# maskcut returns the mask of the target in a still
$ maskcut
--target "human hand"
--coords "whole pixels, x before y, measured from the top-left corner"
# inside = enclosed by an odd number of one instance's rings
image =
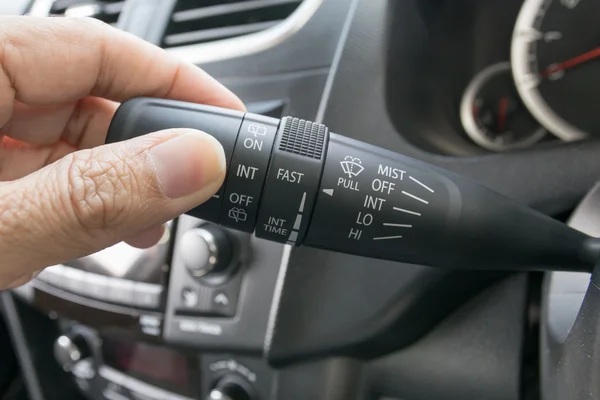
[[[161,49],[133,36],[91,19],[16,17],[0,17],[0,289],[22,285],[43,268],[88,255],[122,241],[138,247],[147,247],[156,243],[163,233],[163,224],[210,198],[222,185],[226,161],[221,145],[208,134],[192,130],[167,130],[111,145],[103,145],[110,122],[119,102],[138,96],[166,98],[244,110],[244,106],[238,98],[197,67],[173,59]]]

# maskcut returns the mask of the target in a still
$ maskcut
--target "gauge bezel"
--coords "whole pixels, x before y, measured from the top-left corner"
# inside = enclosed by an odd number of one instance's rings
[[[511,48],[511,59],[513,75],[517,90],[523,102],[535,119],[551,133],[564,141],[575,141],[587,138],[588,134],[572,125],[553,110],[544,99],[537,88],[539,82],[542,78],[538,71],[531,71],[531,63],[530,58],[532,54],[537,57],[535,53],[536,49],[536,41],[543,37],[543,33],[535,25],[536,20],[543,11],[544,15],[548,11],[542,9],[545,5],[549,7],[552,1],[544,0],[525,0],[518,15],[512,37]]]
[[[503,73],[511,74],[511,66],[510,62],[501,62],[503,63],[494,64],[483,69],[473,78],[467,87],[463,95],[461,103],[460,112],[461,121],[465,130],[468,135],[475,143],[488,150],[499,152],[520,149],[528,147],[538,142],[544,137],[546,133],[545,129],[541,126],[537,130],[533,131],[530,137],[513,143],[508,145],[492,142],[485,134],[483,134],[473,115],[472,108],[479,90],[487,81],[496,75]]]

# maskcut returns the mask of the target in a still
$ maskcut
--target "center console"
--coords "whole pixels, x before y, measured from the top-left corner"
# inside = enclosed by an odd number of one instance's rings
[[[269,324],[268,318],[273,301],[283,247],[191,217],[183,216],[169,223],[164,235],[156,246],[141,251],[122,243],[87,257],[45,269],[28,287],[27,299],[37,308],[58,317],[59,332],[52,351],[58,364],[73,377],[79,389],[93,399],[123,400],[128,399],[200,399],[263,400],[270,399],[275,373],[261,358]]]

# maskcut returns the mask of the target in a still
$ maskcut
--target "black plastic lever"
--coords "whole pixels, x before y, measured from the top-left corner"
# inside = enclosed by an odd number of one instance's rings
[[[228,172],[224,184],[213,198],[188,213],[193,216],[277,242],[315,247],[362,256],[446,268],[591,271],[600,251],[597,241],[559,222],[516,203],[479,184],[452,173],[416,160],[330,132],[324,125],[292,117],[278,119],[195,104],[150,98],[137,98],[121,104],[110,126],[106,142],[117,142],[166,128],[195,128],[209,133],[221,142],[226,153]]]

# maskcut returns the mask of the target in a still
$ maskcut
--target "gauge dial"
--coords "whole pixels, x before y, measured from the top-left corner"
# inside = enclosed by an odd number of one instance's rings
[[[503,151],[530,146],[540,140],[545,134],[545,130],[531,115],[521,101],[513,82],[510,63],[506,62],[490,66],[481,71],[471,82],[465,91],[461,104],[461,121],[466,132],[474,142],[486,149],[494,151]]]
[[[552,133],[566,141],[580,140],[592,135],[600,135],[600,0],[525,0],[514,29],[511,53],[513,72],[516,85],[524,103],[539,122]]]

